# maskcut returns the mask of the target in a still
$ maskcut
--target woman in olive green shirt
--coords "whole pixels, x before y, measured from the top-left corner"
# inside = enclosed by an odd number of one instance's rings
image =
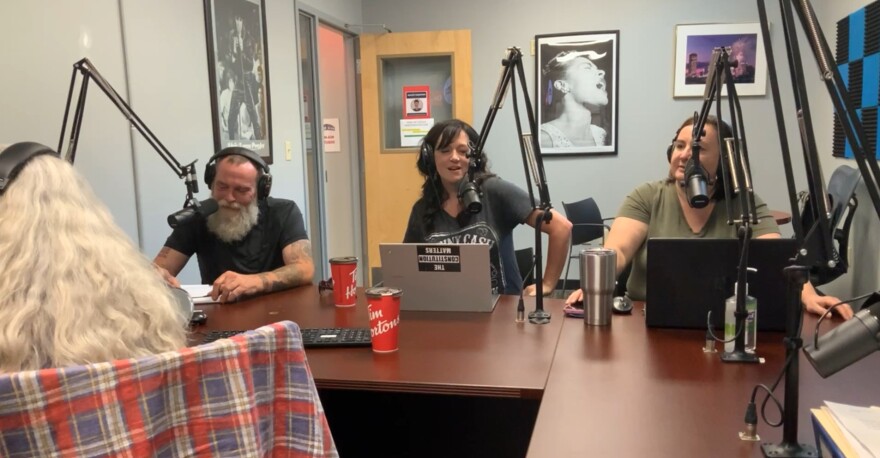
[[[685,166],[691,155],[691,144],[693,119],[689,118],[679,128],[668,151],[670,167],[668,178],[662,181],[643,184],[634,190],[625,200],[605,241],[605,247],[613,249],[617,252],[617,272],[622,272],[627,264],[633,263],[626,294],[634,300],[645,300],[647,251],[646,242],[649,237],[736,238],[736,227],[727,224],[723,179],[720,175],[720,155],[718,137],[718,120],[712,116],[707,119],[701,143],[700,163],[708,171],[716,171],[715,176],[710,176],[708,182],[709,193],[712,197],[705,208],[693,208],[688,204],[685,189],[679,184],[684,182]],[[755,201],[759,222],[752,226],[752,238],[777,238],[781,237],[777,226],[765,203],[756,197]],[[835,297],[819,295],[811,284],[807,282],[803,289],[801,299],[807,311],[821,315],[827,308],[841,301]],[[834,310],[841,316],[848,319],[853,315],[852,309],[845,304]],[[578,290],[569,296],[566,303],[573,303],[582,300],[582,292]],[[729,126],[722,122],[721,127],[722,139],[732,136]],[[733,205],[738,208],[738,200]]]

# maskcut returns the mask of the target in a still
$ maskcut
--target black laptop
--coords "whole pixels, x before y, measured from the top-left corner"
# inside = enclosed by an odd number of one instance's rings
[[[716,330],[722,328],[724,319],[724,301],[733,294],[741,251],[737,239],[651,238],[647,243],[646,323],[648,327],[705,329],[707,324],[707,311],[712,310],[711,321]],[[786,283],[782,269],[790,264],[798,247],[795,239],[754,239],[749,241],[748,265],[757,269],[756,273],[748,273],[749,294],[758,300],[757,326],[759,331],[785,331],[786,305],[785,301]]]

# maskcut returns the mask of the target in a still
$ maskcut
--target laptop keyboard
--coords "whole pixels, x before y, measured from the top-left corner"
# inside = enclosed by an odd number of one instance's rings
[[[304,348],[335,347],[348,347],[371,346],[370,328],[303,328],[301,331]],[[209,330],[201,343],[203,344],[212,342],[223,338],[227,338],[245,332],[245,330]]]

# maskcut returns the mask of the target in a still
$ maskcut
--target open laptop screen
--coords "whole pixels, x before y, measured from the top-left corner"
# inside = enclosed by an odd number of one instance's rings
[[[380,246],[383,282],[385,286],[402,289],[401,310],[444,311],[470,311],[491,312],[499,296],[492,291],[490,274],[489,245],[483,244],[426,244],[384,243]]]
[[[724,300],[733,295],[740,255],[739,241],[735,239],[651,238],[648,242],[646,301],[646,322],[649,327],[700,328],[705,329],[707,322],[707,312],[711,309],[713,326],[717,329],[723,327],[724,313]],[[793,239],[751,239],[749,247],[748,266],[756,268],[757,272],[748,274],[748,293],[757,299],[757,326],[759,331],[783,331],[785,327],[785,298],[786,284],[782,268],[790,265],[797,248],[797,241]]]

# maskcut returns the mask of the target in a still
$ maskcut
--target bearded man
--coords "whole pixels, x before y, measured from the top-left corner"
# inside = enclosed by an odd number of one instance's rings
[[[293,201],[268,197],[271,181],[268,166],[255,152],[244,148],[230,146],[216,154],[206,166],[205,180],[211,190],[211,197],[219,204],[219,210],[205,219],[179,226],[172,233],[154,260],[154,264],[172,287],[178,284],[176,276],[193,254],[197,254],[202,283],[213,285],[212,298],[221,302],[231,302],[250,295],[281,290],[311,283],[314,273],[314,266],[301,212]]]

